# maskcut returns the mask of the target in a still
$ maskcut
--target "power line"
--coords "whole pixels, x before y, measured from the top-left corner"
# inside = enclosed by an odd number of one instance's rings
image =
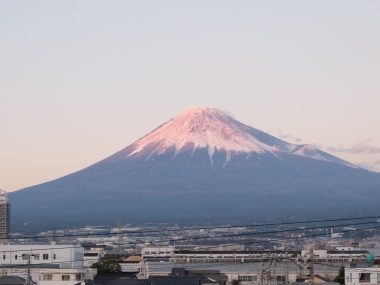
[[[208,239],[227,238],[231,237],[248,236],[256,235],[273,234],[286,232],[290,231],[294,232],[311,230],[327,228],[330,228],[330,226],[325,226],[327,227],[316,227],[301,229],[282,230],[276,231],[256,232],[244,233],[234,234],[215,236],[206,236],[194,237],[178,239],[170,239],[159,241],[162,242],[185,241],[195,240]],[[339,227],[351,225],[360,225],[376,223],[377,222],[367,222],[363,223],[357,223],[343,224],[337,225],[334,227]],[[128,243],[124,243],[131,245],[139,244],[142,242],[130,242]],[[70,248],[78,247],[80,245],[75,245],[77,246],[67,247]],[[63,247],[58,247],[54,249],[60,249]],[[320,235],[326,235],[326,233],[322,234]],[[345,232],[349,232],[347,231],[342,231]],[[39,250],[43,250],[45,249],[41,249]],[[310,237],[311,235],[307,236]]]
[[[85,259],[81,259],[83,260],[71,260],[55,262],[45,263],[34,263],[31,265],[37,265],[54,264],[58,264],[67,262],[88,261]],[[13,264],[3,268],[22,267],[26,265],[20,264]],[[222,263],[223,264],[218,263],[218,266],[230,266],[231,264],[235,264],[239,262],[230,262],[226,264]],[[357,231],[365,230],[369,229],[380,228],[380,226],[376,226],[378,227],[372,227],[357,229]],[[315,263],[317,264],[331,266],[338,267],[340,268],[341,266],[334,265],[330,264],[320,263]],[[256,262],[244,262],[244,264],[249,263],[258,263],[258,261],[254,261]],[[207,264],[202,264],[204,265],[199,265],[202,266],[209,267],[209,265]],[[311,235],[314,237],[319,236],[322,234],[318,234],[316,235]],[[296,238],[310,238],[308,237],[293,237]],[[267,251],[263,251],[264,254],[269,253],[271,253]],[[67,248],[71,248],[69,247],[62,247],[58,249],[60,249]],[[276,239],[277,241],[284,240],[286,239]],[[248,244],[255,243],[257,242],[253,242],[249,243],[245,243],[243,244]],[[31,249],[27,250],[28,251],[31,252]],[[33,249],[34,250],[32,251],[37,250],[39,249]],[[161,266],[160,269],[164,269]],[[53,248],[47,248],[50,249],[55,249]],[[22,251],[26,251],[26,250],[19,250]],[[17,251],[11,251],[14,252],[19,252]],[[193,269],[195,266],[192,266]],[[370,271],[368,272],[372,272],[374,271]],[[171,269],[172,267],[168,268]],[[341,233],[339,232],[338,232],[336,233]],[[193,263],[192,263],[190,264],[195,264]],[[197,266],[196,267],[197,267],[201,267]]]
[[[326,226],[324,227],[316,227],[301,229],[277,230],[279,231],[256,232],[244,233],[226,235],[210,237],[194,237],[190,238],[174,239],[166,240],[166,242],[169,241],[186,241],[191,240],[210,239],[230,237],[247,236],[257,235],[268,234],[274,234],[288,232],[294,232],[319,229],[331,228],[331,226]],[[334,226],[336,227],[348,226],[353,225],[361,225],[377,223],[378,222],[367,222],[363,223],[358,223],[352,224],[354,223],[339,225]],[[346,232],[350,232],[348,229],[347,231],[343,231],[343,233]],[[326,235],[326,233],[325,233],[321,235]]]
[[[155,230],[133,231],[112,232],[100,233],[94,233],[78,234],[60,235],[56,235],[56,238],[64,237],[87,236],[97,236],[108,235],[129,234],[159,233],[166,232],[174,232],[190,230],[198,231],[196,230],[228,229],[246,227],[253,227],[276,226],[281,226],[286,224],[284,223],[268,223],[266,224],[250,224],[246,225],[224,226],[210,227],[190,228],[168,229]],[[379,219],[380,216],[373,216],[369,217],[348,218],[336,219],[314,220],[309,221],[293,222],[289,222],[289,225],[311,223],[319,223],[330,222],[343,221],[354,220],[375,219]],[[13,239],[35,239],[48,238],[45,236],[29,236],[25,237],[11,238]],[[332,225],[328,227],[335,227],[338,225]]]
[[[284,238],[280,238],[276,239],[270,239],[263,241],[255,241],[243,243],[239,243],[244,245],[253,244],[257,244],[273,242],[283,241],[286,239]],[[292,237],[292,239],[302,239],[306,238],[315,237],[326,236],[326,233],[322,233],[320,234],[316,234],[307,236],[297,237]],[[380,228],[380,226],[375,226],[377,227],[370,227],[358,229],[354,230],[356,231],[364,230],[375,229]],[[352,232],[354,231],[339,231],[335,233],[339,233]],[[218,247],[220,246],[211,246],[207,248],[211,248]],[[211,237],[209,238],[213,238],[215,237]],[[132,243],[131,243],[129,244],[134,244]]]
[[[195,239],[212,239],[228,237],[232,236],[236,237],[244,235],[245,236],[252,234],[259,234],[272,233],[271,230],[270,232],[254,233],[243,233],[231,235],[219,236],[210,237],[212,236],[177,239],[171,239],[160,241],[161,242],[183,241],[187,241]],[[286,240],[286,238],[280,238],[272,239],[268,238],[265,240],[248,242],[244,243],[240,243],[241,245],[256,244],[273,242],[277,242]],[[292,237],[292,239],[300,239],[313,237],[326,236],[326,233],[319,234],[313,234],[306,236],[296,237]],[[375,227],[370,227],[364,228],[348,231],[339,231],[335,233],[353,232],[362,230],[375,229],[380,228],[380,225]],[[63,247],[34,249],[32,250],[39,250],[58,249],[71,248],[80,247],[80,245],[72,245],[74,246]],[[321,227],[316,228],[311,228],[299,229],[296,231],[304,231],[314,229],[320,229]],[[375,223],[377,222],[367,222],[365,223],[360,223],[348,224],[351,225],[357,225],[362,224],[360,225]],[[141,242],[129,242],[124,245],[134,245],[141,244]],[[2,252],[21,252],[30,251],[30,249],[25,250],[5,251]],[[207,247],[208,249],[213,248],[219,247],[219,245],[215,246],[211,246]],[[287,231],[286,230],[282,231],[276,231],[277,233]],[[336,225],[339,226],[347,226],[347,224],[342,225]],[[159,247],[165,247],[164,245]],[[295,231],[294,229],[290,231]]]

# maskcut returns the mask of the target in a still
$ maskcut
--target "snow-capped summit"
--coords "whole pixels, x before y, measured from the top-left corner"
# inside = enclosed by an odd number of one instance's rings
[[[343,209],[336,206],[341,204],[348,208],[356,209],[359,199],[367,211],[372,204],[375,212],[378,208],[377,202],[380,198],[380,175],[355,167],[349,163],[320,150],[314,145],[300,145],[292,144],[241,123],[219,110],[201,107],[192,107],[120,151],[84,169],[52,181],[10,193],[15,220],[23,227],[25,220],[31,221],[35,218],[45,217],[44,222],[49,221],[52,228],[57,222],[57,217],[86,225],[90,220],[99,223],[108,223],[118,217],[127,217],[132,221],[139,219],[144,222],[165,221],[172,219],[207,220],[211,217],[255,217],[259,214],[265,217],[278,213],[282,217],[303,208],[303,200],[309,205],[323,205],[323,211],[317,211],[318,218],[324,211],[328,216],[335,215],[333,210],[340,214]],[[305,212],[300,212],[303,218]]]
[[[283,153],[293,154],[320,160],[342,163],[354,167],[356,166],[322,152],[312,145],[298,145],[289,143],[246,125],[234,119],[222,111],[217,109],[204,107],[191,107],[173,119],[162,125],[147,135],[136,142],[131,147],[132,151],[125,157],[137,156],[142,153],[148,157],[155,155],[160,155],[174,148],[174,156],[183,150],[192,150],[192,155],[196,149],[206,148],[212,165],[214,152],[226,152],[225,165],[229,161],[232,155],[245,153],[248,157],[251,153],[262,154],[270,153],[280,159]]]

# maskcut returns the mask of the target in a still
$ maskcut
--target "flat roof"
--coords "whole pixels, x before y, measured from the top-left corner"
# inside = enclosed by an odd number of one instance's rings
[[[300,253],[300,251],[284,251],[280,250],[276,251],[254,251],[256,250],[251,251],[231,250],[217,251],[193,250],[175,250],[174,253],[179,254],[272,254],[270,253],[285,254],[286,252],[289,254]]]

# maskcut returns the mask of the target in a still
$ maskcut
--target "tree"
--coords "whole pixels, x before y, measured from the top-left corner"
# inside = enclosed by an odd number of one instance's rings
[[[98,274],[113,274],[122,273],[120,264],[116,261],[118,260],[108,257],[102,257],[99,261],[91,265],[91,268],[96,268]]]
[[[344,267],[341,267],[339,270],[339,272],[337,276],[335,277],[334,281],[341,284],[345,284],[345,271]]]
[[[238,280],[234,279],[233,281],[232,279],[232,285],[239,285],[242,283]]]

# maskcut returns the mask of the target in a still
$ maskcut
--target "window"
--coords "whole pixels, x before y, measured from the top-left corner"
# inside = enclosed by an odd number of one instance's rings
[[[239,276],[239,281],[253,281],[252,278],[254,276]]]
[[[40,255],[38,254],[34,254],[34,260],[39,260],[40,259]]]
[[[50,274],[46,274],[48,275],[44,275],[44,280],[52,280],[52,275]]]
[[[22,257],[23,260],[27,260],[28,258],[29,257],[25,254],[23,254]]]
[[[377,274],[377,283],[380,283],[380,274]]]
[[[1,271],[1,276],[7,276],[7,271],[3,271],[5,270]]]
[[[17,255],[15,255],[15,260],[17,260]]]
[[[5,254],[3,254],[3,260],[7,259],[6,258]]]
[[[49,259],[48,254],[43,254],[43,260],[48,260]]]
[[[70,275],[62,275],[62,281],[66,281],[70,280]]]
[[[76,274],[75,276],[77,281],[81,280],[81,274]]]
[[[350,283],[352,283],[352,273],[350,273]]]
[[[277,276],[277,282],[284,282],[285,280],[285,276]]]
[[[370,273],[362,273],[360,274],[359,283],[370,283]]]
[[[53,260],[57,259],[56,258],[56,254],[53,254]]]

